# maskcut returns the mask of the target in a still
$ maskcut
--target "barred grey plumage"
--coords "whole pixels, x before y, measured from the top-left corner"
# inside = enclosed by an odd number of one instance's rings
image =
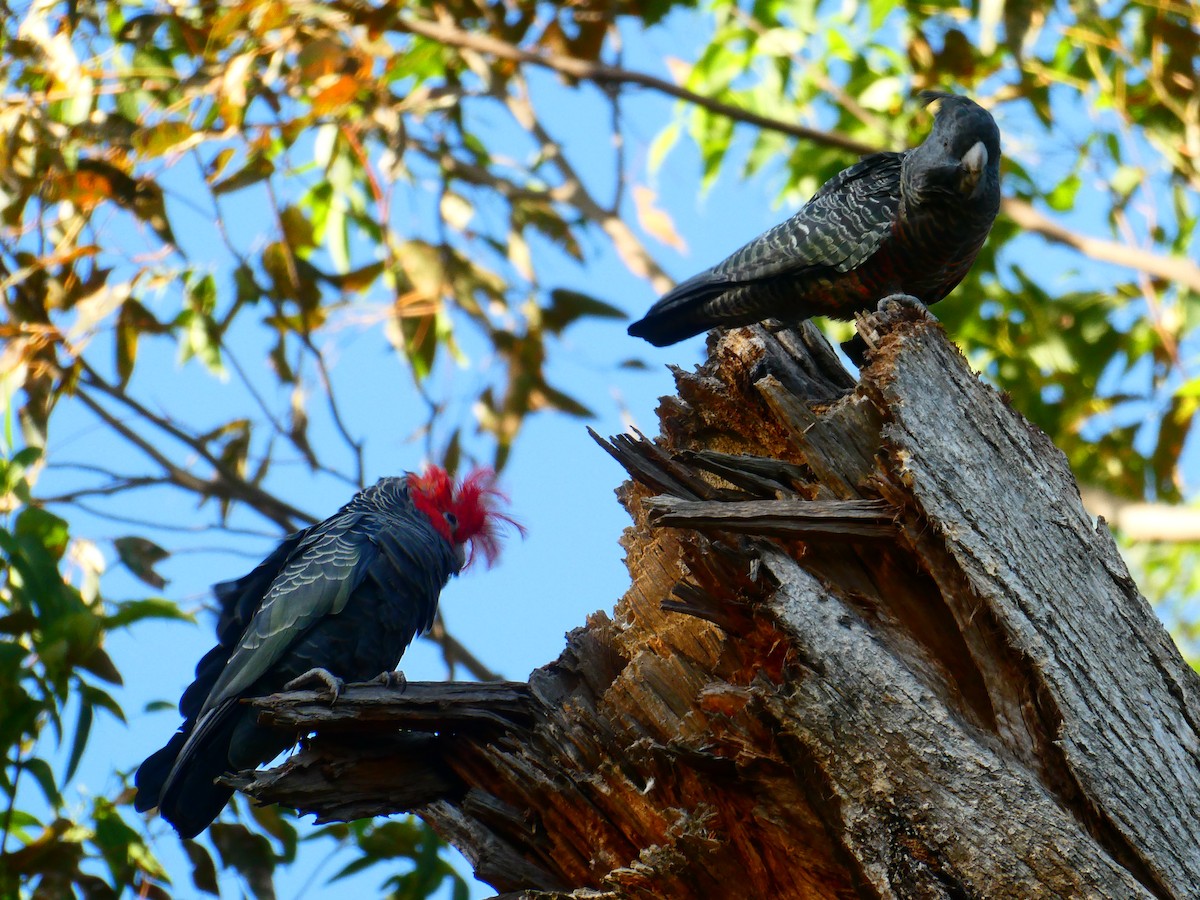
[[[217,645],[197,664],[195,681],[186,689],[178,706],[185,722],[167,745],[146,759],[137,772],[135,808],[142,812],[156,807],[184,838],[196,835],[218,815],[233,791],[213,781],[219,776],[266,762],[292,744],[294,740],[256,725],[254,714],[241,700],[282,690],[296,678],[322,669],[335,685],[338,680],[363,681],[393,670],[410,641],[432,625],[441,589],[465,563],[464,543],[479,540],[490,557],[496,550],[491,520],[508,518],[492,510],[491,472],[481,469],[456,488],[444,471],[433,466],[425,476],[387,477],[358,494],[329,519],[289,536],[265,561],[243,578],[219,584],[213,589],[221,605]]]
[[[926,101],[941,100],[930,135],[918,148],[869,156],[830,179],[798,213],[747,244],[719,264],[679,284],[652,306],[646,316],[628,328],[629,333],[662,347],[719,325],[747,324],[772,316],[794,323],[818,314],[844,319],[873,307],[880,298],[897,292],[914,295],[928,305],[944,298],[965,276],[991,228],[999,206],[999,131],[989,113],[971,100],[945,93],[925,92]]]

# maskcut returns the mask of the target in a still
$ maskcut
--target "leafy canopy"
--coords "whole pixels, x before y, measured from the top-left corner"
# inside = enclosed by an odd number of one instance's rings
[[[5,766],[0,878],[4,891],[105,896],[131,886],[142,896],[165,896],[168,875],[152,854],[124,789],[81,805],[67,796],[97,712],[120,717],[118,668],[103,649],[107,633],[182,613],[159,596],[111,602],[98,589],[106,553],[74,524],[89,502],[111,512],[147,488],[204,502],[208,523],[222,527],[241,512],[287,530],[309,521],[292,465],[357,486],[365,480],[368,439],[346,421],[335,361],[347,333],[379,329],[394,353],[383,382],[419,409],[425,454],[453,469],[465,452],[486,452],[503,467],[528,416],[549,411],[586,417],[600,387],[552,382],[561,337],[641,307],[645,300],[572,290],[563,273],[585,271],[608,250],[659,291],[669,285],[660,260],[680,240],[639,161],[658,167],[685,137],[699,153],[702,180],[773,178],[791,206],[864,151],[915,144],[929,123],[910,95],[925,87],[960,88],[994,110],[1005,134],[1005,210],[967,283],[936,311],[983,372],[1060,445],[1083,481],[1118,497],[1178,502],[1200,387],[1194,364],[1200,271],[1194,263],[1200,164],[1200,13],[1186,3],[919,3],[713,0],[699,13],[688,2],[314,4],[284,1],[193,4],[81,2],[5,8],[0,51],[0,303],[0,390],[6,414],[0,540],[0,689]],[[408,864],[388,885],[395,896],[422,896],[447,879],[465,890],[419,825],[401,822],[334,827],[311,838],[356,848],[346,874],[400,858]],[[258,897],[272,896],[272,869],[292,862],[301,846],[289,817],[259,809],[209,831],[211,850]],[[240,389],[227,419],[204,420],[182,395],[168,410],[147,399],[166,347],[180,363]],[[104,546],[110,557],[159,592],[169,503]],[[115,452],[82,464],[55,450],[59,408],[92,422]],[[705,45],[662,64],[624,49],[700,21]],[[567,143],[581,107],[605,109],[611,171],[595,172],[596,147]],[[217,891],[214,854],[199,842],[185,848],[196,889]],[[656,102],[661,129],[650,148],[629,107],[633,95]],[[1157,559],[1165,596],[1193,577],[1173,549]],[[308,434],[318,411],[341,442],[318,449]],[[57,496],[36,491],[46,466],[70,479]]]

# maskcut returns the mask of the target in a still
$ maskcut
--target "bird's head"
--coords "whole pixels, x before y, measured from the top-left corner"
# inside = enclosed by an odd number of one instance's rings
[[[499,529],[505,525],[511,525],[524,535],[524,528],[511,517],[497,508],[508,500],[495,486],[496,476],[490,468],[482,467],[474,470],[458,483],[441,467],[431,465],[421,474],[409,473],[406,480],[414,507],[427,516],[435,530],[453,546],[463,566],[469,566],[479,551],[491,566],[499,555]]]
[[[933,128],[924,142],[909,154],[905,184],[906,193],[917,203],[936,198],[977,201],[999,206],[1000,133],[990,113],[970,99],[943,92],[923,91],[920,98],[927,103],[938,102]]]

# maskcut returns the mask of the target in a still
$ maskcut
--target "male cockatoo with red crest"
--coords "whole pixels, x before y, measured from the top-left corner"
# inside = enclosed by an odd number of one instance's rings
[[[217,625],[218,643],[197,665],[195,681],[185,690],[178,706],[185,722],[164,748],[149,756],[136,773],[136,810],[156,808],[183,838],[195,836],[212,822],[232,796],[232,789],[216,782],[217,777],[266,762],[291,745],[287,737],[256,725],[254,711],[241,700],[273,693],[305,679],[320,678],[336,697],[343,681],[362,681],[391,674],[411,640],[432,625],[442,587],[481,552],[490,566],[498,554],[497,525],[516,523],[496,508],[503,499],[490,469],[477,469],[458,484],[442,469],[432,465],[424,473],[387,477],[358,494],[329,519],[288,536],[271,555],[246,576],[213,587],[222,608]]]

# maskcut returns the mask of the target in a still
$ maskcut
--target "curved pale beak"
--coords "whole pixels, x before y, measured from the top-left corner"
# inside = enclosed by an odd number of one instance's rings
[[[983,142],[979,141],[974,144],[964,155],[961,161],[961,166],[963,170],[963,175],[960,185],[960,191],[964,194],[969,194],[974,191],[988,162],[988,152]]]

